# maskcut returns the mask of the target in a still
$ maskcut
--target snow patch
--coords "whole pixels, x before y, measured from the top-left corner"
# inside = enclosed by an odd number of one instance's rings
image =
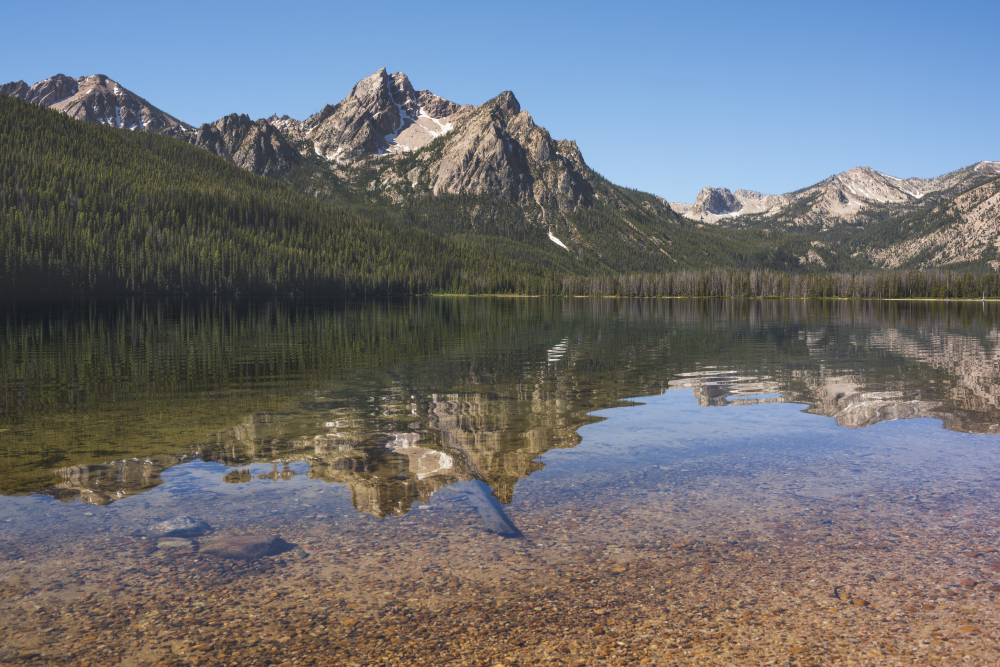
[[[418,118],[426,118],[435,123],[440,129],[440,131],[438,131],[427,129],[427,131],[432,137],[436,138],[445,134],[454,128],[451,122],[443,123],[438,119],[427,114],[423,107],[418,108]]]
[[[548,234],[548,238],[553,242],[559,246],[569,251],[566,245],[549,231]]]
[[[410,150],[408,146],[396,143],[396,138],[399,134],[406,126],[406,121],[415,122],[404,109],[400,104],[396,103],[392,96],[391,86],[391,82],[387,82],[387,91],[390,100],[396,106],[400,116],[400,123],[397,129],[392,133],[384,136],[385,142],[391,146],[396,146],[405,151]],[[379,154],[384,154],[384,150],[380,149]]]

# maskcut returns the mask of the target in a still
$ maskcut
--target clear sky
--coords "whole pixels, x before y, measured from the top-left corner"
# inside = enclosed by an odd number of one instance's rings
[[[451,2],[241,2],[228,5],[182,0],[166,3],[10,2],[2,10],[5,26],[0,44],[0,79],[34,82],[59,72],[74,76],[103,72],[166,111],[196,126],[236,111],[255,118],[283,112],[300,119],[344,97],[355,81],[383,67],[408,73],[413,84],[457,102],[479,104],[508,88],[555,138],[576,138],[589,165],[615,182],[689,203],[705,184],[778,193],[797,189],[854,166],[867,165],[896,176],[933,176],[982,160],[1000,160],[1000,2],[720,2]]]

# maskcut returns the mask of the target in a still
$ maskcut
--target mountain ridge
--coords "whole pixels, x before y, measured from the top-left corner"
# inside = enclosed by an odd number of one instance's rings
[[[257,175],[280,180],[297,191],[338,206],[391,207],[414,227],[446,237],[475,238],[477,243],[520,243],[527,238],[547,245],[542,254],[558,249],[593,269],[657,271],[708,265],[839,271],[960,265],[1000,269],[1000,213],[991,203],[995,193],[986,186],[1000,177],[1000,163],[983,161],[933,178],[897,178],[868,167],[856,167],[791,193],[771,195],[748,190],[705,187],[690,206],[610,183],[588,165],[576,141],[554,139],[520,104],[513,92],[505,91],[479,105],[460,104],[415,87],[405,73],[381,69],[357,82],[345,97],[300,120],[284,115],[254,120],[237,112],[195,128],[156,107],[103,74],[74,78],[59,74],[31,85],[19,80],[0,86],[0,93],[53,109],[80,120],[126,131],[161,134],[195,145]]]
[[[964,189],[1000,175],[1000,162],[982,161],[932,178],[911,177],[903,179],[889,175],[866,166],[857,167],[831,176],[816,184],[791,192],[778,195],[770,195],[748,190],[738,190],[732,193],[729,189],[707,186],[701,190],[693,204],[671,202],[671,207],[686,218],[710,224],[715,224],[745,215],[778,215],[786,208],[808,199],[808,208],[795,218],[796,224],[813,224],[824,217],[832,225],[839,221],[851,221],[862,211],[874,204],[897,204],[912,203],[928,194],[956,188]]]

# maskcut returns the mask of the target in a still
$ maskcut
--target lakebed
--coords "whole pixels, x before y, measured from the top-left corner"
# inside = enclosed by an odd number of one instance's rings
[[[911,664],[927,662],[996,663],[1000,609],[998,383],[995,346],[1000,313],[989,305],[821,302],[448,299],[349,304],[83,303],[8,309],[2,384],[4,468],[0,477],[0,659],[15,664],[506,664]],[[211,544],[239,536],[280,537],[286,546],[249,559],[221,557]],[[182,515],[205,523],[191,535],[164,537],[158,523]],[[490,511],[507,518],[517,535],[488,532]],[[489,501],[453,490],[479,488]]]

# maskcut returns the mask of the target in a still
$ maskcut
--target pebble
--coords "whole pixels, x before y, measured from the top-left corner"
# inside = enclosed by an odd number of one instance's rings
[[[850,496],[821,503],[782,495],[781,533],[731,530],[731,518],[769,497],[721,463],[719,477],[705,474],[651,489],[650,497],[619,495],[616,488],[580,500],[505,506],[527,537],[517,543],[485,538],[474,508],[413,513],[380,521],[332,511],[330,522],[264,517],[264,510],[213,514],[193,504],[172,512],[195,511],[212,523],[216,535],[160,538],[148,531],[80,529],[74,540],[55,532],[34,542],[19,534],[0,546],[0,658],[37,655],[35,665],[239,665],[243,667],[345,665],[488,667],[634,665],[679,667],[689,665],[773,666],[961,664],[965,667],[1000,665],[1000,607],[991,568],[998,558],[962,559],[954,556],[1000,539],[992,504],[976,496],[987,520],[952,527],[950,516],[966,497],[944,498],[927,513],[909,506],[881,505],[879,514]],[[922,537],[886,549],[887,524],[899,534],[911,523],[920,523]],[[282,557],[268,558],[280,529]],[[762,508],[746,513],[768,519],[772,510]],[[662,509],[665,500],[684,511]],[[251,530],[258,535],[221,537]],[[135,518],[144,528],[153,520]]]

